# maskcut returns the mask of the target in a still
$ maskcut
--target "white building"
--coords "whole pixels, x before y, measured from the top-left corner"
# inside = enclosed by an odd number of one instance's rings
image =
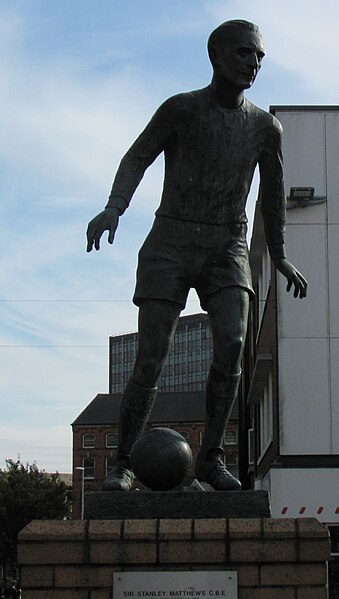
[[[339,157],[339,107],[272,107],[271,111],[279,120],[284,128],[283,146],[287,203],[286,245],[288,258],[304,275],[310,284],[307,299],[295,299],[292,293],[286,293],[286,281],[272,266],[265,244],[259,201],[256,208],[251,249],[252,272],[257,295],[250,314],[243,402],[251,427],[248,446],[250,482],[256,487],[270,490],[272,517],[315,517],[329,525],[333,538],[333,551],[339,551],[339,513]],[[307,200],[308,190],[299,188],[314,188],[314,197]]]

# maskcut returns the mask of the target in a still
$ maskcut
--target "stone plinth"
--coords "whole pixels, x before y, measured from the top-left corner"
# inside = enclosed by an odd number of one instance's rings
[[[180,492],[97,492],[85,494],[85,519],[119,519],[190,518],[237,518],[270,517],[269,495],[267,491],[256,491],[200,492],[196,491]]]
[[[236,570],[238,574],[238,599],[326,599],[327,565],[330,555],[328,532],[325,526],[315,519],[226,518],[188,519],[144,519],[65,521],[33,521],[20,533],[18,558],[22,574],[22,583],[25,599],[112,599],[112,572],[147,571],[158,572],[160,581],[162,571]]]

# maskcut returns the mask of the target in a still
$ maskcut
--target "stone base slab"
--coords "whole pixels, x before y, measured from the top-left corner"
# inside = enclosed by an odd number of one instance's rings
[[[201,492],[197,491],[179,492],[160,492],[117,491],[113,492],[93,492],[85,495],[85,519],[125,519],[184,518],[243,518],[270,517],[270,508],[269,495],[267,491],[255,491]]]

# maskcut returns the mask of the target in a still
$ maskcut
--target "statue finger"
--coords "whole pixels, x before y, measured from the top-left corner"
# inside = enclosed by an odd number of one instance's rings
[[[307,286],[298,276],[298,280],[296,286],[297,293],[295,296],[296,298],[299,294],[299,296],[301,299],[307,296],[306,295]]]
[[[305,278],[300,274],[302,273],[297,273],[298,279],[298,283],[300,290],[300,298],[302,298],[306,297],[307,293],[307,282]]]
[[[299,273],[299,277],[305,288],[307,288],[307,286],[308,284],[306,279]]]
[[[109,244],[113,244],[113,242],[115,235],[115,229],[111,227],[109,230],[108,241]]]
[[[94,237],[90,230],[90,226],[88,226],[87,233],[87,252],[89,252],[92,250],[94,242]]]

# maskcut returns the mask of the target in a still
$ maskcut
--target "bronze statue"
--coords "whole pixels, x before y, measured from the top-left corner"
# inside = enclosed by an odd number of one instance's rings
[[[214,355],[207,383],[205,433],[196,465],[196,479],[209,483],[215,490],[232,490],[241,488],[240,482],[228,472],[223,462],[222,441],[239,383],[243,350],[246,333],[249,301],[253,293],[246,240],[247,222],[245,207],[255,168],[259,164],[262,211],[268,248],[275,267],[288,279],[287,290],[294,288],[294,297],[306,297],[307,281],[285,257],[284,242],[285,203],[281,146],[282,127],[275,117],[253,105],[244,96],[244,90],[250,88],[254,82],[264,57],[263,41],[258,27],[246,21],[235,20],[222,23],[208,38],[208,51],[213,69],[212,84],[202,89],[177,95],[164,102],[121,161],[105,210],[93,219],[88,226],[88,250],[99,249],[101,236],[105,230],[109,231],[108,241],[112,244],[119,217],[124,213],[145,171],[160,153],[165,152],[165,170],[162,196],[153,226],[140,251],[134,302],[139,308],[139,347],[133,374],[126,387],[121,404],[119,442],[115,468],[103,485],[106,490],[129,490],[134,478],[130,463],[130,448],[143,431],[156,395],[156,385],[164,366],[181,310],[185,307],[189,288],[196,288],[203,309],[208,312],[213,337]]]

